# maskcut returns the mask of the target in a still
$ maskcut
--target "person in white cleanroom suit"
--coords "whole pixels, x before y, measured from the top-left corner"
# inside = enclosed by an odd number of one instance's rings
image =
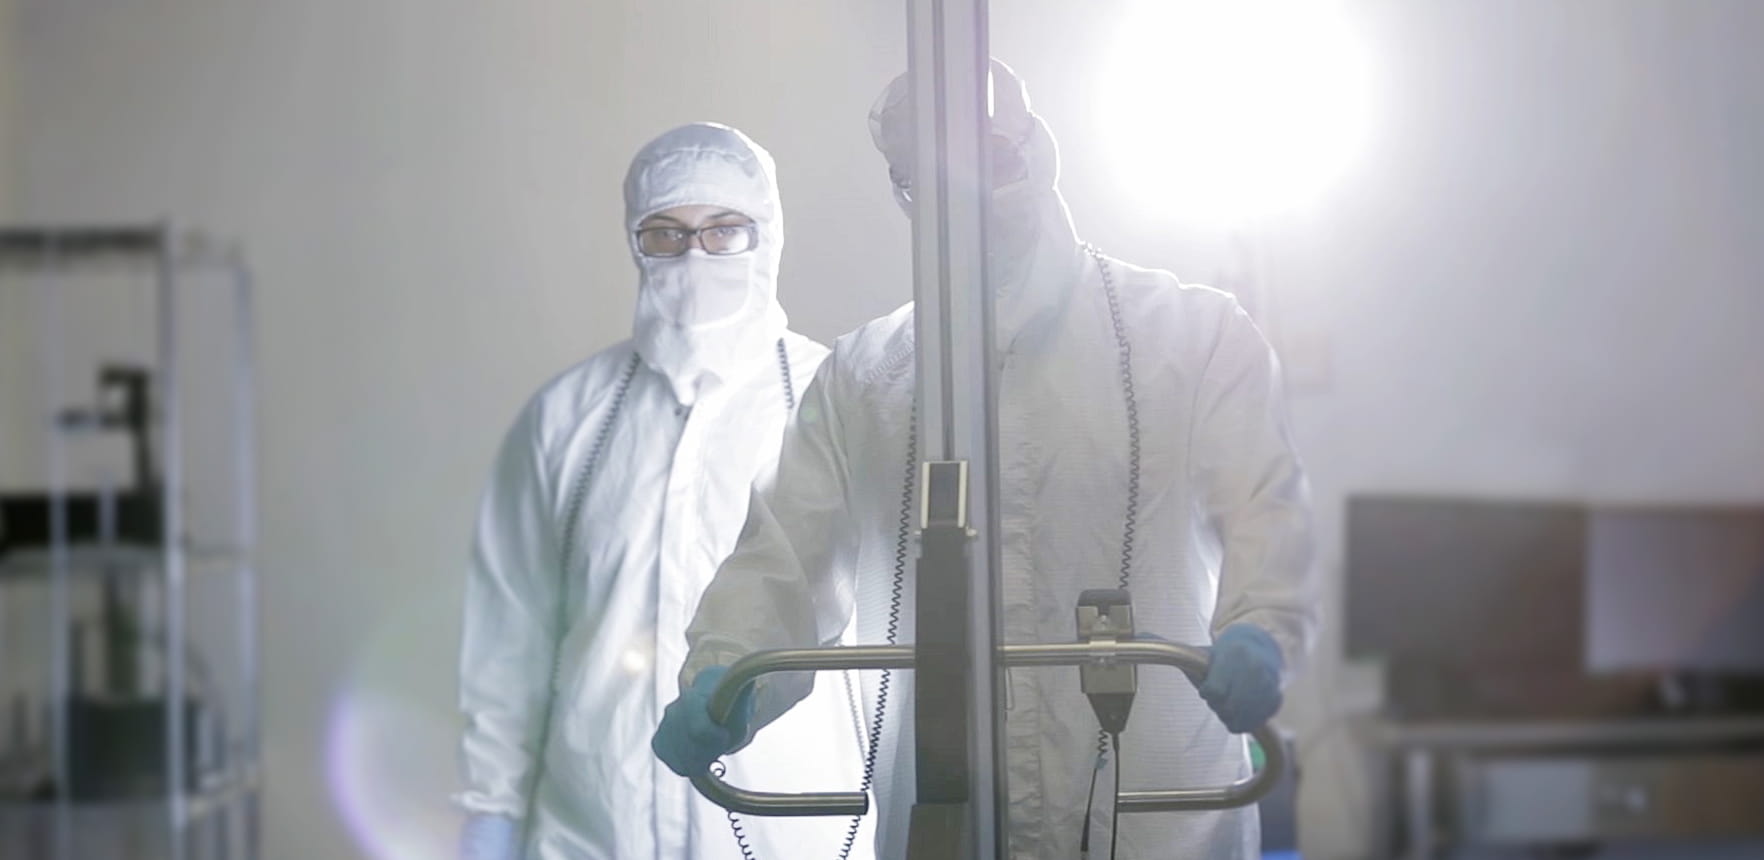
[[[658,763],[647,746],[685,655],[685,627],[705,585],[737,540],[754,478],[775,461],[783,428],[826,349],[791,330],[775,297],[784,225],[773,160],[738,130],[695,123],[662,134],[637,153],[624,183],[626,228],[640,275],[634,337],[603,350],[549,382],[524,406],[502,444],[480,512],[466,592],[459,699],[468,723],[461,743],[466,789],[455,800],[468,814],[461,854],[470,860],[636,860],[640,858],[735,860],[744,855],[727,815]],[[836,676],[796,715],[729,762],[729,778],[743,786],[781,790],[849,790],[859,785],[859,739],[849,701]],[[794,849],[834,858],[846,839],[849,819],[740,819],[747,847],[767,859]]]
[[[1174,670],[1141,670],[1139,695],[1123,739],[1123,789],[1218,786],[1249,775],[1245,732],[1274,715],[1286,680],[1309,646],[1315,625],[1307,487],[1290,438],[1275,355],[1232,296],[1102,256],[1077,238],[1057,186],[1055,142],[1009,69],[993,63],[991,277],[996,294],[1002,632],[1007,642],[1071,642],[1080,591],[1119,587],[1125,570],[1138,630],[1212,648],[1212,665],[1199,687]],[[706,591],[691,625],[680,699],[670,705],[653,745],[676,771],[694,772],[741,733],[718,736],[705,708],[700,674],[754,650],[832,644],[854,613],[860,644],[887,641],[897,571],[910,550],[904,537],[915,380],[913,311],[909,305],[842,338],[806,393],[773,477],[758,486],[741,541]],[[1084,819],[1099,727],[1073,668],[1011,670],[1005,716],[1010,857],[1073,860],[1087,825],[1095,858],[1107,844],[1113,772],[1101,773],[1093,818]],[[1256,813],[1237,811],[1122,815],[1117,856],[1126,858],[1247,858],[1259,856]],[[912,674],[896,671],[885,709],[877,780],[879,857],[902,857],[913,794]],[[905,78],[892,83],[872,113],[872,128],[903,201],[912,193],[912,130]],[[806,686],[788,675],[755,684],[750,722],[758,726],[788,709]],[[901,641],[911,637],[914,596],[909,566],[899,599]],[[864,708],[875,718],[878,684],[866,678]]]

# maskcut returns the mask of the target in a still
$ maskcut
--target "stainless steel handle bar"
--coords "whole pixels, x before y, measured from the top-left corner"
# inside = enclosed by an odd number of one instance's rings
[[[747,655],[731,665],[712,695],[709,705],[711,716],[721,724],[730,716],[743,686],[765,674],[789,671],[873,670],[911,668],[914,664],[914,649],[910,646],[862,646],[762,651]],[[863,792],[787,793],[752,791],[732,786],[709,772],[692,777],[693,786],[707,799],[735,813],[765,816],[857,816],[868,812],[868,795]]]
[[[730,716],[742,687],[765,674],[794,671],[910,669],[915,663],[912,646],[863,646],[763,651],[748,655],[731,666],[710,699],[710,714],[720,722]],[[1208,788],[1124,791],[1117,796],[1117,807],[1122,813],[1227,809],[1253,804],[1270,792],[1290,763],[1286,741],[1270,723],[1250,732],[1267,754],[1264,766],[1248,778],[1226,786]],[[1101,661],[1174,666],[1196,680],[1204,675],[1209,660],[1203,648],[1151,640],[1083,642],[1002,646],[1003,663],[1009,667],[1065,666]],[[753,791],[732,786],[708,772],[691,779],[698,791],[714,803],[736,813],[766,816],[860,816],[868,811],[868,797],[864,792],[780,793]]]

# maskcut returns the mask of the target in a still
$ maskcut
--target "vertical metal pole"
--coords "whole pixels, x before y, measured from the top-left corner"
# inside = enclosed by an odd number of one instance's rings
[[[927,630],[923,614],[914,635],[923,659],[928,634],[959,643],[967,659],[940,666],[922,659],[915,670],[915,685],[959,683],[967,692],[954,703],[923,694],[916,696],[920,723],[965,724],[967,762],[961,790],[947,795],[961,799],[965,833],[953,856],[994,859],[1003,845],[1000,796],[1003,789],[997,706],[999,689],[997,616],[999,577],[997,544],[996,413],[993,393],[992,294],[985,286],[985,215],[988,202],[986,175],[988,32],[986,0],[908,0],[909,70],[915,124],[915,160],[912,172],[918,432],[925,461],[965,464],[965,521],[971,545],[965,553],[966,575],[954,581],[965,593],[950,596],[964,607],[959,630]],[[933,737],[916,733],[918,767],[935,760]],[[924,608],[933,579],[919,578],[920,604]],[[930,778],[949,775],[918,773],[921,802]],[[925,844],[909,838],[909,847]]]
[[[177,237],[170,225],[161,225],[156,259],[158,303],[158,362],[161,375],[161,430],[163,561],[166,586],[165,656],[166,660],[167,802],[170,860],[187,860],[186,826],[188,807],[186,768],[185,694],[185,606],[186,575],[183,536],[184,461],[183,457],[181,384],[177,343]]]
[[[1404,753],[1408,846],[1407,855],[1410,860],[1430,860],[1434,855],[1435,835],[1433,817],[1433,752],[1425,747],[1412,747]]]
[[[234,399],[236,540],[238,556],[237,600],[240,691],[239,749],[232,766],[236,778],[244,780],[237,788],[243,805],[243,855],[250,860],[257,857],[259,845],[258,797],[260,684],[258,631],[259,613],[256,553],[258,538],[257,505],[257,442],[253,283],[252,273],[240,250],[232,251],[234,298]]]
[[[60,255],[52,242],[44,252],[42,271],[37,284],[39,306],[43,322],[39,331],[39,349],[43,351],[43,376],[47,403],[44,410],[49,470],[50,518],[50,609],[49,626],[51,662],[50,741],[55,794],[52,820],[54,855],[59,860],[73,858],[70,743],[68,698],[72,694],[68,628],[71,620],[69,539],[66,500],[68,478],[64,441],[55,420],[65,378],[65,317],[61,293],[52,282]]]
[[[10,671],[11,661],[7,658],[11,631],[8,624],[10,614],[6,587],[0,584],[0,696],[4,696],[8,719],[5,752],[0,754],[0,759],[22,761],[30,748],[28,702],[21,692],[15,692]],[[0,255],[0,289],[5,289],[6,259]],[[9,441],[4,434],[4,426],[0,423],[0,448],[4,448]],[[0,317],[0,343],[4,342],[5,319]],[[34,303],[36,297],[30,297],[26,300]]]

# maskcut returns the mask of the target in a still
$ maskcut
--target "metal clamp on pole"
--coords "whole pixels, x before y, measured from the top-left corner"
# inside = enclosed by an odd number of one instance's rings
[[[1081,690],[1090,701],[1104,731],[1115,736],[1124,731],[1137,689],[1136,667],[1130,663],[1107,663],[1099,661],[1080,664]],[[1080,596],[1076,610],[1077,634],[1081,642],[1107,644],[1134,639],[1132,604],[1127,590],[1085,590]]]
[[[1206,674],[1209,653],[1203,648],[1160,641],[1096,639],[1083,642],[1002,646],[1002,661],[1009,667],[1068,666],[1105,670],[1131,669],[1138,664],[1172,665],[1197,681]],[[711,716],[722,721],[732,712],[741,689],[765,674],[792,671],[812,671],[910,669],[914,663],[913,646],[861,646],[755,652],[732,665],[711,697]],[[1117,808],[1124,813],[1231,809],[1256,803],[1273,789],[1290,763],[1286,740],[1270,722],[1250,733],[1267,754],[1264,766],[1252,776],[1227,786],[1184,789],[1124,791],[1117,796]],[[860,816],[868,811],[868,796],[861,792],[783,793],[752,791],[730,785],[708,772],[691,780],[700,793],[716,804],[737,813],[766,816]]]

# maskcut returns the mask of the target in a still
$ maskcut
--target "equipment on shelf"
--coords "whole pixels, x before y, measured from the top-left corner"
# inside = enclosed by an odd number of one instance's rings
[[[170,860],[256,858],[260,841],[256,532],[255,387],[252,354],[251,272],[237,244],[163,224],[0,227],[0,287],[22,274],[32,282],[41,317],[37,343],[46,382],[41,403],[0,405],[42,415],[48,484],[0,494],[0,587],[43,602],[41,647],[48,666],[41,688],[8,689],[0,735],[0,860],[138,857],[144,849]],[[64,320],[64,278],[121,273],[145,282],[120,287],[106,279],[99,295],[128,297],[132,286],[144,286],[153,311],[148,331],[154,353],[140,363],[100,363],[95,401],[71,406],[64,385],[81,334]],[[127,441],[130,462],[127,479],[69,486],[70,450],[95,436]],[[231,344],[195,357],[204,368],[227,371],[219,384],[208,374],[191,375],[181,330],[190,325],[189,306],[221,310],[217,331]],[[225,641],[189,622],[192,596],[226,586],[232,628]],[[230,517],[193,524],[188,497],[193,486],[215,498]],[[227,431],[227,443],[194,436],[191,425],[218,417]],[[205,651],[228,659],[211,667],[202,658]],[[213,618],[217,607],[204,601],[203,616]]]
[[[69,434],[81,431],[120,432],[129,436],[133,465],[133,485],[119,492],[95,491],[55,493],[48,490],[0,494],[0,556],[18,549],[46,549],[54,543],[55,509],[58,501],[65,511],[64,540],[72,545],[102,541],[157,547],[163,540],[162,488],[152,460],[152,371],[136,365],[103,365],[98,372],[98,401],[93,407],[65,409],[58,417],[57,429]]]

